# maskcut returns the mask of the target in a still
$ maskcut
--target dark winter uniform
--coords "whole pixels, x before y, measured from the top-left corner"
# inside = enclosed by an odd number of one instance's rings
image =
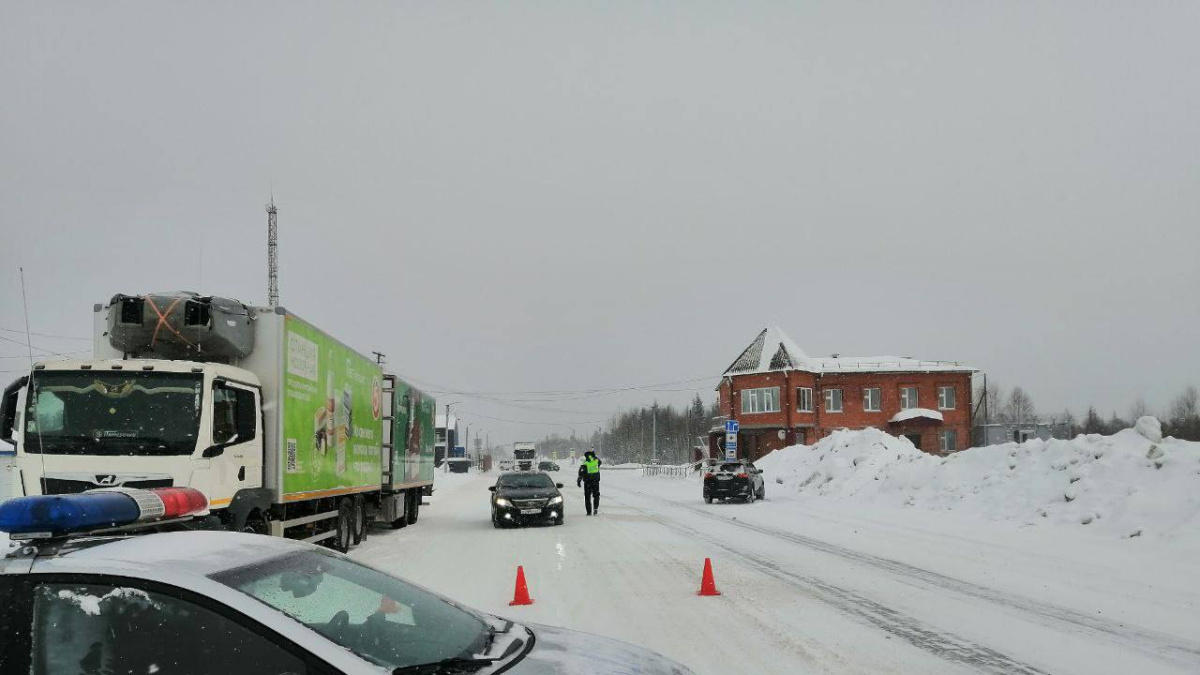
[[[593,452],[588,451],[580,465],[577,478],[577,486],[582,486],[584,490],[585,507],[588,515],[598,512],[599,499],[600,495],[599,490],[600,475],[599,470],[602,462]]]

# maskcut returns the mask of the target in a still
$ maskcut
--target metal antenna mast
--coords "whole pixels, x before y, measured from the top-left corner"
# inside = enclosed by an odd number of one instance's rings
[[[268,303],[271,308],[276,308],[279,303],[277,250],[278,241],[277,220],[277,210],[274,204],[272,191],[271,200],[265,208],[268,215],[268,275],[269,279],[268,298]]]

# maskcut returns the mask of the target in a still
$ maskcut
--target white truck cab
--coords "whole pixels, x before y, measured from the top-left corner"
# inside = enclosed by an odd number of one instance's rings
[[[159,360],[55,361],[36,365],[28,381],[6,393],[6,410],[11,410],[11,437],[15,442],[16,495],[66,494],[107,487],[194,487],[208,496],[213,510],[227,508],[239,490],[263,486],[263,426],[260,382],[252,372],[224,364]]]

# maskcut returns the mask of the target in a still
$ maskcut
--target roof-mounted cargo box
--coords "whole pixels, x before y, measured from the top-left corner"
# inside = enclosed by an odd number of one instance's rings
[[[211,296],[201,296],[190,291],[141,295],[115,295],[107,306],[107,338],[113,348],[132,358],[145,357],[216,362],[232,362],[246,357],[254,350],[254,309],[236,300]]]

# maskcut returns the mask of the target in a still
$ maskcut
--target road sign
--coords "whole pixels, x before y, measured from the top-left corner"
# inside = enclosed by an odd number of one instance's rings
[[[726,432],[725,451],[725,457],[727,461],[736,460],[737,456],[738,434],[735,432]]]
[[[738,420],[727,420],[725,423],[725,431],[728,433],[736,433],[740,430],[740,426]]]

